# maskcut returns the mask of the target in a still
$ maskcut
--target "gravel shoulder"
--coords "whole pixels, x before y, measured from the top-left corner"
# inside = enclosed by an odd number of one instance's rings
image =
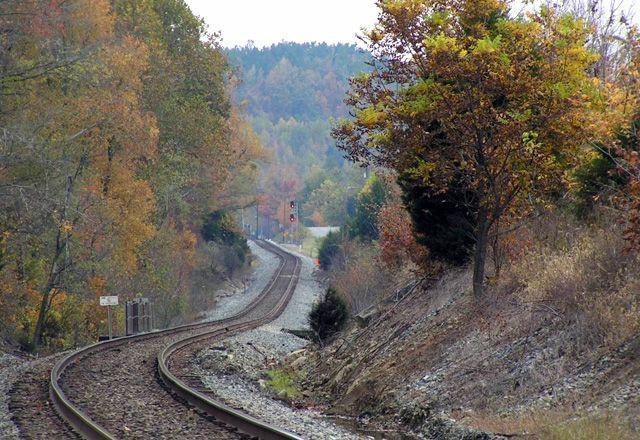
[[[315,266],[313,260],[289,249],[285,249],[300,257],[302,263],[299,281],[292,299],[280,317],[268,324],[225,340],[215,346],[202,350],[193,360],[194,374],[200,375],[204,386],[213,391],[219,398],[232,407],[239,408],[267,422],[296,433],[306,438],[315,439],[337,439],[362,438],[332,423],[317,412],[306,409],[295,409],[283,402],[274,399],[264,388],[264,372],[273,367],[286,356],[306,346],[309,342],[283,330],[308,330],[307,316],[314,302],[319,298],[324,288],[314,278]],[[271,267],[271,255],[266,252],[255,251],[257,247],[251,243],[256,259],[257,266],[252,281],[252,285],[244,295],[249,296],[257,294],[267,283],[275,267]],[[234,303],[242,301],[231,296],[219,300],[218,308],[224,310],[234,310]],[[211,316],[220,316],[225,313],[214,311]]]
[[[245,289],[238,289],[224,290],[217,293],[218,299],[216,307],[205,314],[203,321],[207,321],[221,319],[235,314],[241,311],[265,288],[274,272],[277,268],[279,263],[279,258],[257,245],[252,241],[247,242],[255,258],[254,267]]]
[[[48,400],[50,371],[54,363],[68,352],[64,352],[35,359],[27,359],[5,354],[0,355],[0,438],[7,439],[31,438],[36,439],[80,439],[59,416]]]
[[[4,439],[19,439],[19,432],[12,419],[9,407],[9,393],[13,385],[21,373],[25,368],[25,360],[8,354],[1,353],[0,356],[0,437]]]

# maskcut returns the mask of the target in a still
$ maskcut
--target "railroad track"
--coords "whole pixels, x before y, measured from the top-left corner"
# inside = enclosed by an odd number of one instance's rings
[[[222,320],[185,325],[169,329],[94,344],[60,359],[51,370],[49,396],[57,411],[78,434],[89,439],[144,438],[234,439],[256,437],[267,439],[300,439],[296,435],[263,422],[223,404],[202,388],[199,380],[189,375],[188,364],[192,354],[211,341],[260,326],[274,319],[282,313],[295,290],[300,269],[299,258],[270,243],[258,242],[260,246],[276,255],[280,261],[277,269],[265,288],[242,312]]]

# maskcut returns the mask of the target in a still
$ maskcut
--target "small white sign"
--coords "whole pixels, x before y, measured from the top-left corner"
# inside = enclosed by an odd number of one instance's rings
[[[103,306],[113,306],[118,305],[118,296],[100,296],[100,305]]]

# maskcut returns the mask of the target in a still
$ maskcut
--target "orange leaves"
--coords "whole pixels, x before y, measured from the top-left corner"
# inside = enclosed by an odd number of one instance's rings
[[[91,45],[103,43],[112,36],[114,27],[114,16],[110,13],[111,9],[109,0],[75,0],[72,8],[68,8],[68,15],[65,22],[70,23],[66,28],[66,33],[65,37],[79,47],[86,47]]]
[[[107,279],[102,276],[95,275],[89,278],[87,283],[90,290],[94,293],[95,297],[104,296],[106,293]]]
[[[315,226],[323,226],[327,225],[321,213],[317,210],[316,209],[310,217],[311,222],[312,221]]]
[[[0,202],[0,233],[9,229],[13,235],[0,239],[0,321],[24,322],[29,333],[37,320],[34,341],[61,336],[50,332],[82,333],[93,338],[98,327],[94,297],[105,293],[131,295],[139,293],[155,295],[156,289],[182,293],[196,262],[197,236],[188,228],[198,224],[201,211],[206,211],[235,181],[230,177],[241,175],[249,181],[254,170],[246,161],[262,157],[258,140],[237,114],[230,118],[226,82],[228,67],[223,51],[204,41],[204,27],[183,2],[84,0],[0,0],[0,35],[12,35],[8,41],[0,40],[1,150],[0,185],[5,191]],[[46,310],[51,295],[55,298],[53,310],[38,316],[38,309]]]
[[[45,39],[50,38],[64,30],[64,25],[62,19],[61,0],[53,0],[46,2],[39,0],[18,0],[19,6],[18,13],[27,14],[31,19],[22,21],[23,25],[28,28],[29,33],[38,38]]]
[[[66,220],[62,222],[60,226],[60,230],[65,234],[70,234],[73,229],[73,225],[67,220]]]
[[[155,206],[153,192],[148,182],[136,179],[132,171],[119,161],[111,164],[108,170],[104,170],[108,177],[108,185],[104,184],[105,175],[101,173],[94,175],[85,189],[88,203],[91,207],[87,221],[82,223],[82,232],[81,237],[93,246],[97,250],[108,253],[122,273],[131,274],[137,269],[137,252],[139,247],[154,235],[155,229],[151,221]]]
[[[426,255],[424,248],[417,244],[414,237],[411,219],[407,211],[401,204],[395,202],[382,207],[378,215],[379,243],[381,255],[381,259],[388,265],[393,268],[399,267],[408,261],[412,261],[418,264],[422,263]]]

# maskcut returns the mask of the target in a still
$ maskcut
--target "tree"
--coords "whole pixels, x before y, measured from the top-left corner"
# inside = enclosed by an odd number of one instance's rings
[[[372,174],[358,195],[355,208],[355,215],[347,222],[347,233],[351,238],[358,237],[365,240],[377,240],[379,236],[378,221],[378,214],[387,199],[388,194],[388,190],[383,180],[375,174]]]
[[[318,220],[315,224],[343,225],[345,221],[345,200],[351,198],[360,186],[362,173],[345,160],[331,137],[329,119],[347,116],[347,110],[343,98],[348,86],[347,77],[369,68],[365,63],[369,55],[354,45],[340,44],[332,45],[312,43],[279,43],[269,47],[257,48],[250,46],[228,49],[230,62],[239,68],[240,83],[234,92],[234,100],[242,104],[256,132],[272,155],[271,159],[260,168],[265,181],[263,187],[266,192],[277,191],[269,174],[288,175],[292,172],[308,181],[296,198],[305,202],[300,205],[300,219],[306,224],[312,224],[311,216]],[[356,183],[355,174],[360,178]]]
[[[353,110],[354,118],[337,124],[333,132],[339,146],[355,161],[371,162],[395,169],[399,175],[406,175],[433,194],[442,194],[454,186],[460,194],[471,194],[470,200],[460,199],[473,214],[474,263],[473,290],[477,296],[484,290],[485,264],[490,233],[501,217],[516,210],[526,210],[536,199],[561,185],[564,170],[578,153],[590,126],[590,110],[596,106],[598,91],[585,73],[595,57],[584,48],[587,31],[582,22],[548,7],[526,17],[510,18],[508,2],[499,0],[463,0],[444,2],[433,0],[384,0],[378,2],[380,13],[377,25],[363,37],[375,59],[373,72],[353,78],[347,102]]]
[[[339,256],[342,254],[342,233],[330,231],[322,240],[318,252],[318,256],[320,267],[324,270],[328,270]]]
[[[464,187],[457,178],[450,181],[446,189],[437,189],[424,184],[423,180],[404,172],[397,180],[403,192],[402,198],[412,219],[414,233],[417,242],[425,246],[429,251],[430,257],[436,260],[459,266],[467,263],[472,255],[475,242],[475,217],[477,210],[477,200],[473,192]]]
[[[322,218],[331,226],[344,224],[346,217],[346,202],[349,195],[348,189],[343,185],[327,177],[320,186],[310,193],[308,198],[305,202],[304,207],[310,213],[318,212],[322,214]]]
[[[9,232],[9,246],[14,263],[4,269],[16,272],[13,284],[2,286],[11,294],[24,295],[28,307],[38,311],[26,314],[33,348],[42,343],[45,330],[53,324],[51,313],[71,300],[71,292],[94,303],[87,286],[108,272],[121,279],[135,271],[137,248],[154,233],[149,217],[155,206],[150,186],[137,175],[141,162],[153,160],[156,151],[157,131],[154,120],[140,106],[141,74],[147,68],[148,52],[146,46],[131,38],[113,39],[113,18],[108,0],[68,2],[8,2],[1,5],[1,26],[12,34],[7,52],[3,52],[0,71],[7,73],[0,87],[3,96],[0,124],[4,127],[0,147],[4,173],[0,173],[0,229]]]
[[[420,265],[425,257],[425,248],[418,244],[412,232],[412,225],[410,216],[404,206],[394,201],[383,206],[379,213],[377,222],[380,233],[379,245],[380,247],[380,259],[388,267],[396,269],[401,268],[408,260]]]
[[[1,319],[34,348],[55,339],[56,348],[94,340],[104,315],[97,305],[97,295],[121,295],[124,300],[140,294],[154,299],[165,324],[175,320],[187,305],[186,299],[193,288],[193,270],[206,268],[205,245],[196,235],[205,213],[246,203],[254,180],[255,165],[250,162],[261,154],[260,144],[239,113],[231,109],[228,80],[230,69],[216,36],[206,34],[205,27],[182,0],[0,0],[0,288]],[[66,312],[77,307],[87,319],[63,319]]]
[[[348,318],[348,313],[347,306],[344,300],[335,289],[329,288],[321,300],[313,305],[311,312],[309,314],[309,323],[319,342],[322,342],[342,329],[346,323]]]

